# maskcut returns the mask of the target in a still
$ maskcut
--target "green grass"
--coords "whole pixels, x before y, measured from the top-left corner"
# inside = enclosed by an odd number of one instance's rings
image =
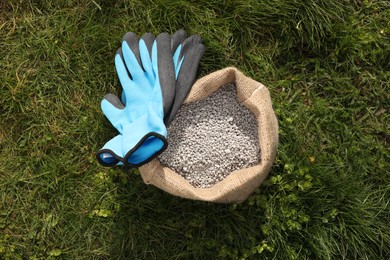
[[[390,6],[388,1],[367,0],[345,1],[328,0],[308,1],[291,0],[179,1],[164,0],[100,1],[38,1],[0,1],[0,259],[44,259],[56,257],[66,259],[240,259],[390,259],[390,154],[389,150],[390,50]],[[145,33],[173,32],[181,28],[201,35],[207,48],[199,70],[199,76],[232,65],[269,87],[280,126],[280,143],[278,156],[269,178],[247,201],[238,205],[223,205],[180,199],[144,184],[137,172],[125,172],[119,168],[109,169],[101,167],[94,158],[96,151],[116,133],[100,110],[100,99],[108,92],[119,93],[120,86],[115,73],[113,57],[125,32],[132,31],[139,35]]]

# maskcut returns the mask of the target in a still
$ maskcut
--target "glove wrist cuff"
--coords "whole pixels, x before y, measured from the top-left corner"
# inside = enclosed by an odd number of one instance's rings
[[[167,131],[163,121],[156,115],[150,113],[133,121],[131,124],[127,125],[123,128],[123,162],[125,167],[129,167],[131,168],[138,167],[152,160],[164,151],[167,147],[168,143],[166,138],[167,134]]]

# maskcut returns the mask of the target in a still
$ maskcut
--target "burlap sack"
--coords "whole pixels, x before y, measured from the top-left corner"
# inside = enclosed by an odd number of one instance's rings
[[[244,75],[234,67],[229,67],[210,74],[196,81],[189,95],[184,103],[188,103],[204,99],[210,95],[223,85],[234,82],[237,88],[237,94],[239,101],[254,113],[258,123],[259,143],[261,151],[261,156],[259,164],[251,167],[235,171],[231,173],[223,180],[208,188],[196,188],[190,184],[179,174],[167,167],[163,167],[157,159],[155,159],[140,168],[140,173],[143,179],[146,184],[151,184],[171,194],[185,198],[197,200],[225,203],[241,202],[247,198],[264,180],[267,176],[275,159],[278,141],[278,123],[271,102],[269,91],[264,85]]]

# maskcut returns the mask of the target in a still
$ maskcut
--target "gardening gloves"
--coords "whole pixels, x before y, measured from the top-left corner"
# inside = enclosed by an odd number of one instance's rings
[[[98,154],[98,158],[104,164],[108,166],[117,164],[120,160],[133,166],[137,166],[163,151],[167,145],[166,137],[167,133],[163,120],[163,103],[161,91],[161,86],[165,85],[173,87],[175,83],[173,61],[170,46],[170,39],[168,34],[160,34],[153,44],[151,56],[145,42],[141,40],[138,46],[138,40],[133,33],[129,33],[124,36],[122,44],[122,48],[118,50],[115,56],[115,64],[118,76],[122,86],[125,99],[127,105],[122,104],[117,96],[108,93],[103,99],[101,103],[101,107],[104,113],[114,127],[118,130],[121,135],[116,137],[108,142]]]
[[[103,99],[101,105],[103,112],[120,134],[109,141],[104,146],[97,154],[98,161],[105,166],[112,166],[120,164],[130,167],[138,167],[150,161],[166,149],[167,145],[167,132],[166,127],[173,119],[179,108],[193,85],[200,59],[204,52],[204,47],[199,36],[195,35],[186,38],[186,34],[183,30],[179,30],[170,38],[167,33],[163,33],[156,37],[148,33],[143,35],[139,41],[135,33],[127,33],[123,39],[122,46],[115,55],[115,65],[123,89],[121,102],[117,96],[108,93]]]

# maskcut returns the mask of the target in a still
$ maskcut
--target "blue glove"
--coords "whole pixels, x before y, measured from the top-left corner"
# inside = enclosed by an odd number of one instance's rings
[[[166,126],[172,120],[193,84],[200,59],[204,52],[204,47],[199,36],[195,35],[186,38],[186,32],[180,29],[171,38],[171,53],[168,52],[166,46],[167,42],[166,34],[160,34],[156,40],[152,34],[144,34],[139,42],[135,34],[127,33],[124,37],[122,45],[122,54],[124,58],[120,59],[121,51],[117,51],[116,60],[117,71],[123,87],[122,102],[115,96],[111,94],[106,95],[102,102],[102,108],[105,114],[121,134],[110,140],[97,154],[98,161],[105,166],[110,166],[124,164],[131,167],[135,167],[145,164],[166,149],[166,131],[161,123],[161,117],[156,116],[156,111],[161,111],[161,97],[164,111]],[[125,86],[128,82],[123,81],[126,77],[123,68],[123,64],[127,65],[128,72],[132,75],[140,72],[140,66],[143,66],[146,76],[151,75],[151,71],[156,74],[160,82],[161,93],[158,102],[150,102],[159,106],[149,106],[149,111],[141,110],[141,114],[146,115],[139,121],[135,121],[124,129],[122,125],[128,125],[128,120],[124,123],[112,118],[124,117],[117,112],[112,115],[113,108],[129,112],[129,109],[138,109],[133,106],[125,106],[127,100],[131,100],[128,95],[129,90]],[[131,96],[139,97],[138,92],[131,92]],[[146,99],[146,95],[142,98],[136,100],[141,103]],[[165,48],[156,49],[164,43]],[[173,57],[174,75],[171,67]],[[173,78],[175,82],[175,87],[171,87]],[[152,93],[144,90],[141,93]],[[159,93],[155,87],[154,93]],[[133,81],[138,79],[133,77]]]
[[[128,41],[124,40],[121,47],[115,56],[115,63],[118,76],[122,85],[126,102],[125,107],[116,95],[108,94],[103,98],[101,105],[103,112],[110,121],[113,126],[118,130],[121,135],[111,140],[98,152],[97,157],[100,163],[106,166],[117,165],[120,161],[127,166],[133,167],[137,167],[145,163],[155,157],[166,149],[167,143],[166,138],[167,132],[163,121],[164,117],[161,87],[163,84],[167,88],[174,88],[175,84],[174,70],[170,42],[170,38],[168,34],[160,34],[155,41],[152,47],[151,56],[145,43],[141,40],[139,46],[139,58],[131,49]]]

